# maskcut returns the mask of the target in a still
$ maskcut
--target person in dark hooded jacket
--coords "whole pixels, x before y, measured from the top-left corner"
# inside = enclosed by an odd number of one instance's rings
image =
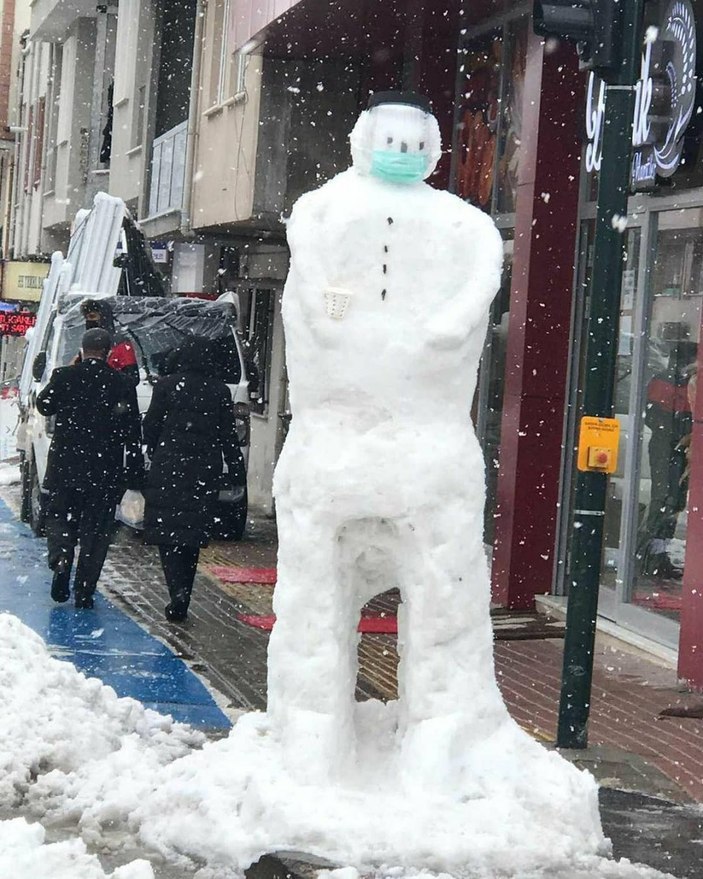
[[[245,468],[236,430],[233,402],[227,385],[216,376],[216,353],[213,345],[204,339],[192,338],[180,348],[175,372],[161,379],[155,386],[150,406],[143,421],[143,434],[151,464],[144,491],[145,503],[144,534],[146,543],[158,545],[170,601],[164,610],[168,620],[181,621],[186,618],[200,550],[207,543],[214,517],[214,507],[221,481],[223,458],[236,483],[245,481]]]
[[[46,523],[49,567],[54,571],[51,594],[56,602],[66,602],[70,596],[70,580],[76,546],[80,541],[80,552],[74,578],[74,595],[76,608],[90,609],[111,539],[117,502],[126,488],[140,488],[143,475],[140,423],[135,385],[129,379],[109,367],[106,360],[113,341],[104,329],[92,328],[82,336],[82,362],[54,370],[49,383],[37,396],[36,405],[40,415],[56,418],[43,486],[48,495]]]

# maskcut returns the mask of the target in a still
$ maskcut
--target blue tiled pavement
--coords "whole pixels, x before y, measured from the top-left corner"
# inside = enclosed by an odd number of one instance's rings
[[[43,638],[54,656],[71,662],[86,675],[97,677],[116,691],[119,696],[128,696],[140,701],[146,706],[193,726],[222,729],[230,728],[231,724],[197,676],[165,645],[143,629],[125,613],[98,592],[94,609],[76,611],[71,603],[57,605],[49,598],[51,576],[46,565],[44,540],[35,538],[30,529],[18,521],[8,506],[0,500],[0,612],[12,613]]]

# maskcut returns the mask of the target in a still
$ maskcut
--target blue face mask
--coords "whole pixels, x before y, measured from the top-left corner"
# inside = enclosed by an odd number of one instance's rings
[[[374,150],[372,156],[371,173],[381,179],[392,183],[409,184],[422,181],[425,177],[428,165],[428,157],[420,153],[405,153],[383,150]]]

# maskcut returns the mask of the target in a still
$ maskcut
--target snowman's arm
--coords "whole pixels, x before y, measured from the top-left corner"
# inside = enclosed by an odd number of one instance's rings
[[[466,267],[466,280],[453,295],[440,304],[428,323],[431,346],[440,349],[449,349],[461,345],[474,330],[486,322],[490,305],[500,286],[503,260],[503,245],[500,234],[490,218],[476,209],[471,208],[472,216],[461,233],[466,233],[465,240],[470,243],[459,256]]]
[[[283,301],[289,307],[299,311],[306,320],[318,320],[323,318],[325,305],[324,292],[330,285],[326,263],[327,250],[325,244],[323,211],[314,196],[319,193],[311,193],[299,199],[294,208],[286,231],[291,254],[290,268],[284,291]]]

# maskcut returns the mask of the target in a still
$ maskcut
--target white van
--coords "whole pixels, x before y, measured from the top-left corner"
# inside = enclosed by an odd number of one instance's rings
[[[36,325],[27,347],[19,388],[20,420],[17,445],[22,464],[22,517],[39,534],[43,529],[44,494],[42,490],[54,419],[41,417],[35,406],[36,396],[47,384],[54,368],[69,364],[78,352],[85,325],[80,305],[88,298],[107,302],[112,310],[116,332],[131,343],[139,366],[138,402],[142,415],[149,406],[153,385],[168,369],[168,358],[188,337],[201,336],[213,341],[220,354],[221,374],[232,394],[238,433],[244,457],[248,461],[249,430],[248,382],[238,329],[238,301],[236,295],[228,292],[214,302],[165,296],[162,282],[152,265],[146,242],[120,199],[98,193],[92,211],[83,211],[77,217],[66,258],[56,252],[42,295]],[[232,487],[225,472],[218,502],[216,537],[240,539],[245,531],[247,512],[247,487]]]

